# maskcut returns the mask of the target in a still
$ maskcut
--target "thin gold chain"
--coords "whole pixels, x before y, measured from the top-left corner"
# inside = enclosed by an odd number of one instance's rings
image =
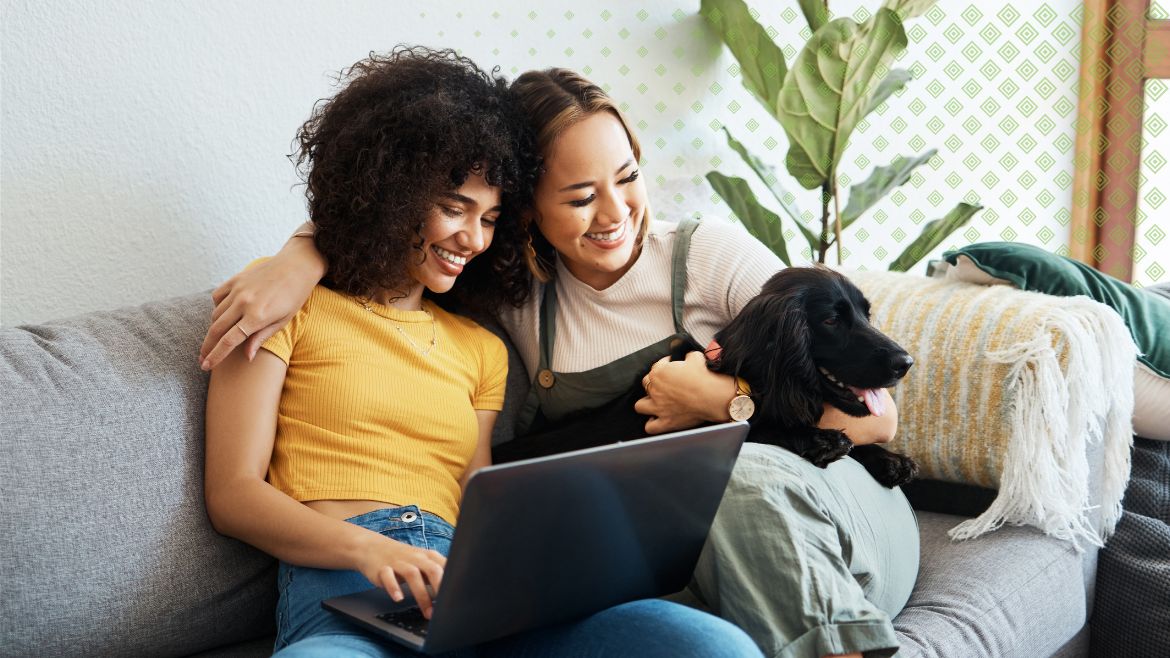
[[[431,319],[432,335],[429,346],[424,349],[417,344],[404,330],[401,326],[395,325],[395,328],[402,337],[406,339],[421,355],[426,356],[437,346],[437,326],[434,315],[427,309],[424,306],[421,310]],[[378,315],[368,303],[364,302],[360,302],[363,308],[369,312]]]

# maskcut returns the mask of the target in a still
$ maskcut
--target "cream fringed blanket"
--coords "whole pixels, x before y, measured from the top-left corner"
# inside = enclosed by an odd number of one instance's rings
[[[917,361],[893,394],[899,411],[899,432],[892,447],[917,459],[926,478],[998,488],[998,495],[986,512],[951,529],[952,539],[973,538],[1005,524],[1032,525],[1053,536],[1101,545],[1120,518],[1122,497],[1129,476],[1135,347],[1123,322],[1110,308],[1084,297],[1055,297],[998,286],[988,287],[896,273],[868,272],[850,274],[872,303],[872,322],[902,345]],[[1090,474],[1087,452],[1098,442],[1104,452],[1104,472]],[[1089,478],[1101,478],[1097,493]]]

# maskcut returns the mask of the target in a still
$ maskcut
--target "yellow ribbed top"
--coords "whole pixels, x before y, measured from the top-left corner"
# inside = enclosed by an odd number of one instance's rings
[[[276,438],[267,478],[272,485],[297,500],[377,500],[393,505],[414,504],[453,523],[457,520],[461,491],[459,483],[475,450],[478,434],[477,410],[500,410],[503,404],[508,357],[501,340],[474,322],[446,312],[428,300],[422,303],[426,311],[406,311],[370,302],[368,311],[357,299],[318,285],[295,318],[262,346],[289,364],[279,404]],[[430,349],[433,334],[438,344]]]

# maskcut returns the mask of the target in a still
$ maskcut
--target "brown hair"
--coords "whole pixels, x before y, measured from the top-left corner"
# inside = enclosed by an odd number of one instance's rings
[[[543,157],[547,157],[554,143],[568,129],[582,120],[601,112],[608,112],[615,116],[624,129],[636,160],[641,161],[640,145],[626,118],[613,101],[601,88],[573,71],[561,68],[553,68],[540,71],[529,71],[517,78],[510,87],[536,136],[537,146]],[[535,213],[534,208],[522,218],[522,223],[528,234],[529,245],[525,258],[530,271],[539,281],[548,282],[555,272],[554,262],[555,250],[534,225]],[[639,247],[648,230],[650,213],[648,208],[637,237]]]

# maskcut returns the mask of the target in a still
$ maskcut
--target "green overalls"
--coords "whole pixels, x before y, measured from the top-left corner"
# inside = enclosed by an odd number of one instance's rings
[[[914,584],[919,558],[917,522],[901,491],[882,488],[856,461],[846,458],[821,470],[785,449],[759,444],[745,444],[691,586],[717,613],[745,629],[767,653],[816,654],[809,638],[849,635],[849,645],[896,648],[897,644],[890,618],[903,607]],[[672,255],[672,309],[675,333],[613,362],[579,373],[558,373],[550,370],[555,339],[556,284],[545,286],[540,308],[541,325],[539,366],[517,421],[517,437],[540,430],[572,413],[599,407],[623,395],[637,376],[689,336],[682,326],[687,258],[696,220],[680,222]],[[805,581],[810,573],[837,594],[830,597]],[[819,553],[813,537],[826,538]]]
[[[675,333],[612,362],[586,371],[571,373],[557,373],[550,368],[555,340],[557,299],[555,283],[545,285],[541,302],[540,347],[539,365],[527,398],[518,415],[515,434],[522,436],[575,412],[600,407],[625,393],[638,375],[690,337],[681,325],[687,279],[687,259],[692,235],[699,222],[694,219],[686,219],[678,225],[672,256],[672,280],[671,303]]]

